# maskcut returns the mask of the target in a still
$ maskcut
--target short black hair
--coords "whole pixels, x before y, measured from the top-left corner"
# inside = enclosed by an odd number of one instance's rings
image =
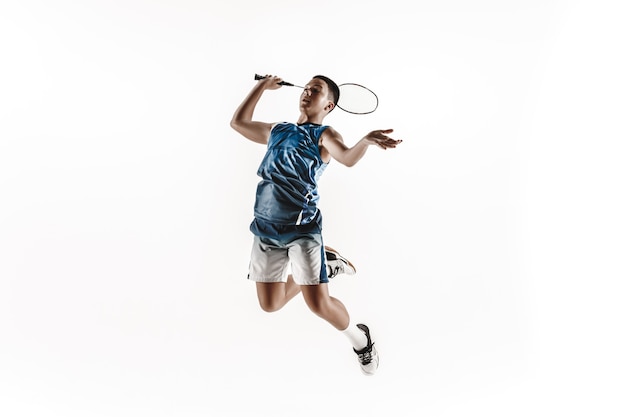
[[[329,89],[332,96],[333,97],[331,97],[335,105],[337,105],[340,97],[340,91],[338,85],[331,79],[323,75],[316,75],[312,78],[315,79],[320,79],[324,81],[327,85]]]

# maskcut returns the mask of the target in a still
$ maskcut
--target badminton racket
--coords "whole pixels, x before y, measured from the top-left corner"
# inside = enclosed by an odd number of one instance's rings
[[[363,115],[374,112],[378,106],[378,97],[372,90],[362,85],[354,83],[344,83],[339,85],[340,97],[336,106],[347,113]],[[301,88],[305,87],[281,80],[280,85]],[[258,74],[255,74],[254,80],[260,80],[266,77]]]

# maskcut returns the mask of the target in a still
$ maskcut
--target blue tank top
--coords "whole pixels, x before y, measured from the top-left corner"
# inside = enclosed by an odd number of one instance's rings
[[[255,234],[263,235],[276,233],[265,233],[260,230],[269,226],[273,230],[290,230],[291,226],[304,226],[321,221],[318,211],[317,204],[319,199],[317,182],[328,164],[322,161],[319,149],[319,138],[327,126],[312,124],[298,125],[284,122],[274,126],[270,134],[267,151],[256,173],[263,179],[258,183],[254,209],[255,221],[252,230]]]

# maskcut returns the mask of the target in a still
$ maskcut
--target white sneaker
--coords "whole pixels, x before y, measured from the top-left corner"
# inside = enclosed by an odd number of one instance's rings
[[[374,375],[378,367],[379,363],[379,359],[378,354],[374,346],[374,344],[371,340],[369,328],[364,324],[357,324],[357,326],[360,330],[364,332],[367,338],[367,346],[360,350],[353,349],[357,355],[358,359],[361,369],[364,374],[369,376]]]
[[[325,246],[325,250],[328,270],[328,278],[333,278],[338,275],[342,274],[353,275],[357,272],[353,264],[348,260],[342,256],[334,249],[328,246]]]

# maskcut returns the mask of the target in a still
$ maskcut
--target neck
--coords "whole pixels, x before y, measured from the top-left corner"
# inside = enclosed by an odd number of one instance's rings
[[[297,121],[298,124],[304,124],[308,123],[321,125],[323,121],[324,117],[324,116],[320,115],[310,116],[312,115],[307,115],[303,113],[301,113]]]

